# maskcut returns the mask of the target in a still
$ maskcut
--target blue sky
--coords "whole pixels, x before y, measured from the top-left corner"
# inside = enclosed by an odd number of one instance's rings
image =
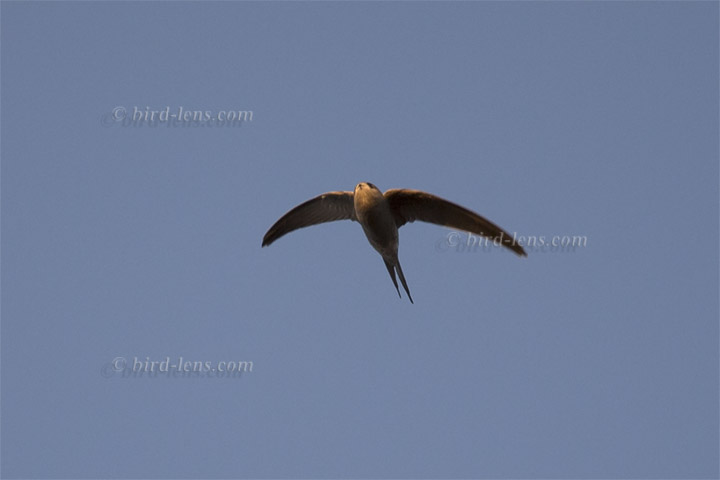
[[[718,478],[718,4],[714,2],[128,2],[1,2],[2,204],[1,476],[20,478]],[[398,298],[382,262],[356,223],[338,222],[295,232],[262,249],[263,233],[289,208],[324,191],[351,189],[362,180],[384,188],[423,189],[476,210],[509,231],[528,236],[585,236],[586,246],[564,251],[530,249],[526,260],[505,251],[446,248],[449,229],[420,223],[401,228],[400,259],[416,304]],[[130,124],[115,120],[135,110],[253,111],[253,119],[236,126]],[[252,371],[231,377],[126,374],[134,360],[180,359],[201,362],[252,361]]]

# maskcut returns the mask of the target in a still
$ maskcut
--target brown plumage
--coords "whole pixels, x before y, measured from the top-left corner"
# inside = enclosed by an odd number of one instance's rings
[[[398,228],[409,222],[420,221],[442,225],[480,235],[493,239],[500,238],[503,245],[520,256],[526,256],[524,249],[513,241],[512,236],[498,226],[478,214],[458,205],[428,193],[416,190],[404,189],[390,189],[383,194],[372,183],[360,182],[353,192],[346,191],[328,192],[298,205],[283,216],[268,230],[263,239],[262,246],[267,246],[284,235],[296,229],[327,222],[339,220],[352,220],[360,223],[370,243],[382,256],[389,273],[399,295],[400,293],[395,275],[396,271],[411,302],[413,301],[398,259]]]

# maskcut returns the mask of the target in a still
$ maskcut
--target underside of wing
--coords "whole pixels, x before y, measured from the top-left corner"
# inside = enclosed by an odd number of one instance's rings
[[[324,193],[297,206],[282,216],[268,231],[263,238],[262,247],[267,246],[284,235],[292,231],[317,224],[339,220],[356,220],[354,212],[354,197],[353,192],[342,191]]]
[[[521,256],[526,256],[524,249],[513,241],[513,237],[498,226],[478,214],[458,205],[428,193],[417,190],[401,189],[387,190],[384,195],[388,201],[395,218],[398,228],[408,222],[421,221],[446,226],[484,236],[494,240],[498,238],[503,245]]]

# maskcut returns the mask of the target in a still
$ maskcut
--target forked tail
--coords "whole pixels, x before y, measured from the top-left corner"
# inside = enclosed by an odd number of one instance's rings
[[[398,261],[396,265],[397,272],[400,278],[402,284],[404,288],[408,295],[410,301],[414,304],[402,270],[398,259]]]
[[[401,297],[396,277],[395,271],[396,269],[402,284],[405,290],[408,295],[410,301],[414,304],[414,301],[413,301],[403,273],[400,264],[398,260],[395,265],[394,265],[383,258],[384,262],[399,296]]]

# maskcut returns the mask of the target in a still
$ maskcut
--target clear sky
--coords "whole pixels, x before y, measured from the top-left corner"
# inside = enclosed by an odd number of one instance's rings
[[[2,478],[249,478],[718,478],[718,2],[53,2],[4,2],[1,12],[2,283],[1,470]],[[525,260],[497,248],[474,250],[448,244],[450,229],[423,223],[401,228],[400,259],[416,304],[398,298],[383,264],[356,223],[339,222],[297,231],[261,249],[264,232],[292,206],[328,190],[351,190],[362,180],[384,189],[416,187],[476,210],[509,231],[526,236],[584,236],[587,245],[565,251],[531,248]],[[252,119],[230,126],[169,122],[152,125],[119,121],[136,110],[252,111]],[[162,361],[253,362],[243,375],[130,375],[134,360]]]

